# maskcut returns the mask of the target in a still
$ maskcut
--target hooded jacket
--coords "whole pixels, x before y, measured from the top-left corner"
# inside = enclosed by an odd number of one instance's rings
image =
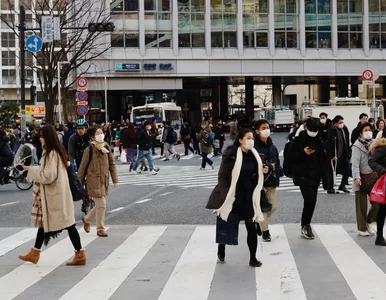
[[[201,151],[208,154],[212,153],[212,146],[206,146],[203,141],[203,139],[206,134],[207,133],[212,132],[211,128],[210,126],[206,126],[204,130],[200,130],[202,131],[196,136],[198,141],[200,141],[200,145]]]

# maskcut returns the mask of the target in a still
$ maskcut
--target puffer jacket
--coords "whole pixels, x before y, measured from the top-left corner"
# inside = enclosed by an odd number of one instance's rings
[[[200,147],[202,152],[204,152],[208,154],[211,154],[212,152],[212,146],[206,146],[203,141],[203,139],[206,134],[207,133],[212,132],[211,128],[212,127],[208,126],[203,130],[201,130],[201,132],[196,136],[198,141],[200,142]]]
[[[352,170],[353,180],[361,178],[360,174],[368,174],[372,172],[373,171],[371,167],[369,165],[369,159],[370,155],[369,151],[367,151],[364,145],[357,140],[352,147],[352,156],[351,160],[352,164]],[[352,187],[353,191],[360,191],[360,186],[359,186],[354,183]]]
[[[371,155],[368,162],[371,169],[376,172],[377,172],[379,177],[386,173],[386,138],[382,138],[375,141],[374,141],[370,148]]]

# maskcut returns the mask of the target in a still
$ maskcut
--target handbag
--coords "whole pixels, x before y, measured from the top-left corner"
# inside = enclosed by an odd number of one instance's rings
[[[361,183],[360,190],[364,192],[370,192],[377,181],[378,179],[378,175],[375,171],[372,172],[368,174],[360,174],[361,179]]]
[[[120,156],[120,160],[123,164],[127,163],[127,156],[126,151],[127,151],[126,149],[122,149],[121,155]]]
[[[267,213],[271,211],[272,209],[272,202],[266,190],[263,188],[261,191],[260,205],[262,213]]]
[[[385,182],[386,174],[385,174],[381,176],[375,184],[370,193],[369,201],[378,203],[382,204],[386,204],[386,199]]]
[[[239,222],[239,217],[237,213],[230,213],[228,217],[227,221],[225,221],[219,217],[217,217],[216,228],[216,243],[220,244],[231,245],[238,245]]]
[[[73,200],[74,201],[79,201],[86,197],[87,194],[83,184],[75,172],[75,171],[72,164],[71,165],[67,167],[67,170],[70,188]]]

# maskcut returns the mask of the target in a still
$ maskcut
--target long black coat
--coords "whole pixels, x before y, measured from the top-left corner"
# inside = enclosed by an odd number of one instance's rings
[[[328,160],[320,137],[311,138],[306,131],[302,131],[297,138],[293,140],[286,156],[286,158],[292,166],[293,174],[293,181],[296,186],[303,185],[319,186],[321,180],[322,180],[324,189],[328,189],[330,184],[328,168]],[[304,148],[311,147],[315,148],[315,153],[308,155],[304,152]]]

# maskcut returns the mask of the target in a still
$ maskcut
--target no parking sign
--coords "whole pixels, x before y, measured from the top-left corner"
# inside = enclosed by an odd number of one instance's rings
[[[370,70],[365,70],[364,72],[363,70],[362,76],[363,80],[365,80],[369,81],[373,79],[373,72]]]
[[[77,111],[78,115],[83,116],[87,115],[88,111],[89,111],[88,107],[84,105],[80,105],[79,107],[78,105]]]
[[[77,79],[77,86],[79,91],[83,91],[87,90],[88,81],[85,77],[81,77]]]

